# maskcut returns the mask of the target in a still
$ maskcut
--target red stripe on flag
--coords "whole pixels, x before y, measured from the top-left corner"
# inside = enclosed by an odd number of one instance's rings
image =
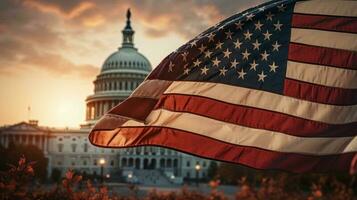
[[[340,105],[357,105],[357,89],[351,89],[339,88],[317,85],[310,83],[303,82],[296,80],[286,78],[284,84],[284,95],[301,99],[325,104]]]
[[[349,51],[340,49],[336,49],[323,47],[306,45],[304,44],[290,43],[289,48],[289,52],[288,59],[294,61],[314,64],[323,65],[345,68],[350,69],[357,69],[357,52]]]
[[[319,30],[337,31],[355,33],[357,33],[357,21],[355,18],[351,17],[332,16],[318,15],[297,14],[293,14],[292,21],[292,27],[300,28],[321,29]]]
[[[216,140],[184,131],[160,127],[132,127],[128,128],[120,128],[120,130],[110,132],[106,131],[95,130],[89,135],[90,140],[94,145],[102,147],[130,147],[146,145],[150,145],[166,147],[207,158],[237,163],[260,169],[281,169],[299,173],[310,171],[316,171],[320,172],[327,171],[339,171],[348,170],[352,159],[355,153],[350,153],[338,155],[316,156],[277,152],[265,150],[253,147],[248,147],[235,145]]]
[[[112,114],[120,114],[120,116],[124,116],[128,118],[132,118],[141,121],[145,120],[147,116],[151,111],[153,107],[154,107],[158,100],[157,99],[145,98],[134,97],[130,97],[107,113]]]
[[[295,136],[308,137],[336,137],[357,136],[357,123],[342,125],[334,125],[317,122],[295,117],[281,113],[249,107],[235,105],[203,97],[183,95],[163,95],[157,104],[155,109],[161,108],[173,111],[182,112],[187,112],[226,122],[253,128],[262,129],[280,132]]]

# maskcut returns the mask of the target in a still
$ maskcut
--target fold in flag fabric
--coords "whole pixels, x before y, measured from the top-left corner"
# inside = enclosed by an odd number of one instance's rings
[[[92,129],[89,137],[92,144],[102,147],[132,147],[146,145],[161,146],[207,158],[241,164],[260,169],[278,169],[296,172],[319,171],[347,171],[357,149],[357,1],[306,1],[300,2],[284,0],[269,2],[230,17],[205,31],[166,57],[131,95],[128,99],[116,106],[101,118]]]

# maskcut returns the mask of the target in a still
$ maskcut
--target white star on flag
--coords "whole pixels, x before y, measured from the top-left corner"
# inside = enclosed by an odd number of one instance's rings
[[[244,81],[244,76],[248,73],[245,73],[243,69],[242,67],[241,71],[238,72],[239,76],[238,78],[242,78]]]
[[[258,78],[259,76],[258,81],[260,81],[264,82],[264,80],[267,75],[266,76],[262,70],[261,74],[258,74]]]

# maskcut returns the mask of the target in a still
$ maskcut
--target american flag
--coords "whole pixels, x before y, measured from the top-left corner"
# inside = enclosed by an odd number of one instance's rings
[[[230,17],[205,31],[166,57],[128,99],[111,110],[96,124],[90,134],[90,141],[97,146],[108,147],[128,147],[150,145],[166,147],[207,158],[241,164],[260,169],[281,169],[295,172],[318,171],[335,171],[348,170],[351,161],[357,150],[357,1],[303,1],[281,0],[266,3]]]

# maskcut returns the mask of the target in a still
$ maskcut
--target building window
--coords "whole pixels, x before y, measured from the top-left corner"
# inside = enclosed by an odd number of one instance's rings
[[[62,165],[62,163],[63,162],[59,161],[58,160],[57,165],[61,166],[59,165]]]
[[[87,165],[87,161],[85,159],[83,162],[83,165]]]
[[[94,165],[96,166],[97,164],[97,160],[95,158],[93,164]]]
[[[186,176],[187,178],[191,178],[190,172],[187,172]]]
[[[190,161],[187,161],[186,166],[189,167],[190,167]]]
[[[206,162],[204,160],[203,165],[203,167],[206,167]]]
[[[72,163],[72,166],[75,166],[75,161],[72,161],[71,165]]]
[[[76,152],[76,147],[77,145],[76,144],[72,144],[71,146],[72,148],[72,152]]]
[[[76,138],[72,138],[72,141],[76,141]]]
[[[63,144],[58,144],[58,152],[63,152]]]
[[[110,165],[113,166],[114,166],[114,160],[111,160]]]

